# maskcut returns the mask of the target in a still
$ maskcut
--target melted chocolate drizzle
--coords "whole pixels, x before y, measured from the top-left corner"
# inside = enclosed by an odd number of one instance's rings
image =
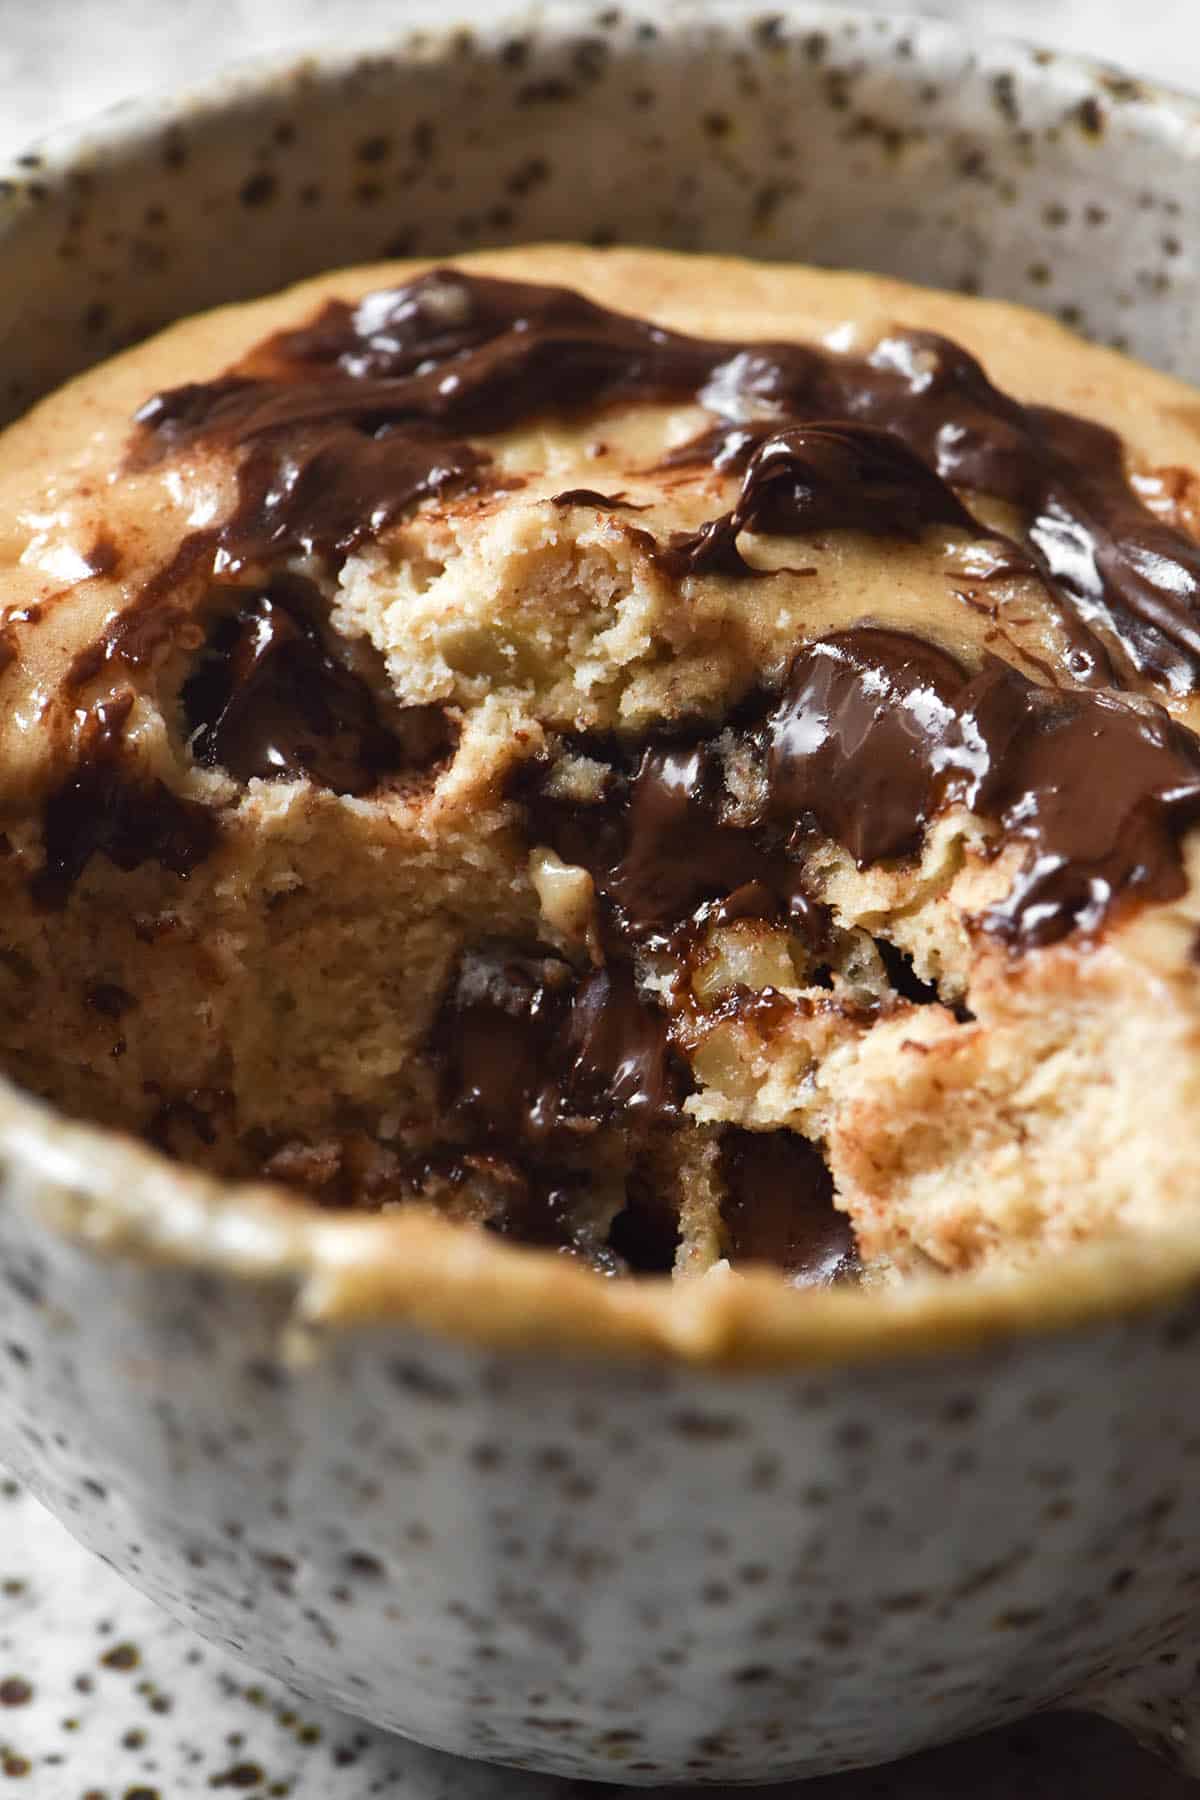
[[[860,627],[808,646],[795,660],[781,695],[764,722],[770,815],[793,820],[809,819],[847,847],[861,867],[914,853],[941,797],[934,771],[937,735],[951,728],[963,674],[956,661],[934,645],[898,631]]]
[[[1200,818],[1200,741],[1151,702],[1138,709],[1110,695],[1040,688],[1005,663],[992,659],[973,677],[931,645],[898,632],[860,627],[816,642],[797,657],[780,703],[766,723],[768,812],[789,819],[807,816],[850,849],[861,866],[913,852],[926,821],[957,803],[996,823],[1004,839],[1026,845],[1025,858],[1008,897],[984,915],[983,926],[1021,949],[1052,943],[1074,931],[1095,932],[1114,908],[1137,899],[1167,900],[1185,891],[1179,835]]]
[[[96,676],[107,661],[147,664],[168,644],[185,613],[173,597],[185,589],[216,580],[232,580],[245,571],[269,571],[291,557],[316,555],[338,562],[365,541],[377,536],[417,501],[463,484],[486,466],[485,454],[417,427],[371,436],[337,420],[319,425],[278,428],[268,437],[249,436],[237,470],[238,502],[221,524],[188,534],[169,563],[144,585],[132,605],[120,612],[97,641],[77,654],[68,673],[68,686],[79,687]],[[174,441],[169,414],[164,409],[159,438],[143,438],[133,459],[134,467],[156,460]],[[155,416],[156,400],[140,413]]]
[[[140,410],[138,456],[143,462],[202,439],[242,445],[248,473],[227,549],[234,557],[292,544],[340,551],[388,523],[414,499],[468,479],[486,480],[485,457],[455,434],[499,431],[541,413],[629,400],[697,398],[728,426],[708,447],[718,468],[747,446],[763,451],[754,529],[814,529],[813,520],[909,531],[924,521],[971,526],[962,504],[933,484],[978,491],[1012,504],[1072,639],[1070,674],[1078,683],[1110,683],[1115,664],[1162,679],[1182,694],[1200,685],[1200,545],[1144,508],[1126,479],[1121,441],[1101,424],[1043,407],[1023,405],[994,386],[968,351],[930,332],[896,332],[863,357],[790,343],[743,344],[694,338],[610,311],[568,290],[436,269],[401,288],[369,294],[356,304],[329,301],[310,326],[269,338],[230,376],[161,393]],[[699,568],[731,566],[728,525],[693,552]],[[756,432],[764,422],[782,439],[804,427],[806,439],[767,448]],[[798,497],[815,462],[813,498]],[[881,447],[882,431],[911,453]],[[835,434],[818,445],[814,426]]]
[[[214,849],[219,829],[210,809],[178,796],[156,778],[129,768],[122,741],[135,696],[128,691],[92,708],[80,731],[75,764],[66,778],[51,791],[44,805],[44,863],[31,882],[35,902],[48,909],[61,908],[92,857],[101,853],[127,872],[152,859],[184,878]]]
[[[846,526],[913,538],[931,524],[980,531],[954,489],[985,491],[1017,508],[1029,536],[1029,555],[1056,593],[1073,636],[1069,673],[1081,686],[1113,679],[1112,656],[1188,690],[1200,675],[1200,546],[1148,513],[1126,483],[1120,442],[1102,426],[1004,396],[964,350],[928,333],[893,334],[863,358],[795,344],[740,345],[692,338],[608,310],[568,290],[486,279],[443,269],[356,303],[328,302],[311,325],[267,340],[228,378],[159,395],[139,412],[143,461],[213,437],[241,445],[239,500],[232,517],[204,536],[203,555],[236,568],[300,550],[340,556],[424,494],[487,478],[486,454],[454,434],[498,430],[538,413],[636,398],[697,396],[722,422],[671,458],[743,473],[735,507],[657,551],[677,573],[746,572],[737,540],[743,531],[794,534]],[[905,652],[874,671],[895,701],[895,716],[873,722],[869,752],[840,729],[824,733],[817,759],[795,757],[796,734],[821,708],[820,694],[797,695],[771,723],[773,814],[815,813],[864,863],[914,851],[932,809],[956,796],[926,770],[921,707],[944,707],[949,673],[928,673],[941,653],[907,638]],[[1002,682],[1006,709],[1026,708],[1030,736],[1047,750],[1036,771],[1052,787],[1058,776],[1048,750],[1076,742],[1149,741],[1140,713],[1118,728],[1110,706],[1103,729],[1044,727],[1062,715],[1040,690],[1013,677]],[[1019,826],[997,776],[975,795],[1040,857],[1053,804],[1049,787],[1033,807],[1040,824]],[[707,859],[749,855],[712,822],[704,826]],[[845,680],[828,661],[804,667],[817,686]],[[623,504],[585,490],[567,490],[558,501]],[[666,766],[636,789],[645,798],[664,787]],[[704,804],[671,827],[694,835]],[[941,761],[968,750],[946,742],[935,752]],[[868,761],[880,793],[864,790]]]

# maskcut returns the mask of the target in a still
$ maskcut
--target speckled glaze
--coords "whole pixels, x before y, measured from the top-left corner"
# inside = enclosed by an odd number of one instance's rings
[[[1047,1707],[1084,1705],[1117,1717],[1200,1775],[1200,1422],[1200,1246],[1186,1246],[1133,1277],[1112,1257],[1071,1306],[1053,1303],[1049,1278],[981,1307],[979,1330],[902,1300],[878,1328],[868,1298],[780,1296],[768,1313],[821,1305],[814,1329],[780,1330],[753,1353],[678,1320],[656,1346],[607,1307],[605,1334],[589,1329],[491,1333],[504,1273],[448,1285],[437,1319],[403,1287],[365,1307],[323,1304],[353,1257],[330,1222],[301,1251],[259,1199],[225,1194],[99,1134],[69,1127],[5,1090],[0,1099],[0,1456],[76,1533],[170,1610],[300,1690],[439,1747],[539,1770],[641,1783],[769,1780],[875,1762]],[[579,10],[238,76],[202,96],[123,112],[28,157],[0,182],[0,393],[8,412],[117,345],[196,307],[261,292],[333,263],[551,236],[637,240],[847,264],[1034,301],[1165,366],[1200,375],[1195,209],[1200,109],[1107,72],[1010,46],[977,47],[952,27],[801,5],[774,12],[692,5],[675,15]]]
[[[286,1685],[262,1676],[169,1617],[81,1546],[17,1483],[0,1481],[0,1775],[25,1783],[0,1790],[19,1800],[194,1800],[220,1790],[261,1800],[581,1800],[576,1782],[450,1757],[296,1696]],[[1193,1782],[1149,1758],[1119,1729],[1094,1716],[1054,1713],[1000,1728],[981,1738],[924,1752],[897,1765],[772,1788],[772,1800],[939,1800],[969,1794],[972,1800],[1028,1800],[1196,1800]],[[706,1789],[714,1797],[744,1790]],[[645,1793],[622,1785],[613,1794]]]

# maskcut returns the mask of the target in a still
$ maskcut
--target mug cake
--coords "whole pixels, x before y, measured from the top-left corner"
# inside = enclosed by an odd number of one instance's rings
[[[0,1069],[40,1097],[223,1177],[276,1181],[301,1205],[383,1212],[415,1207],[617,1276],[715,1277],[759,1262],[800,1288],[1019,1266],[1104,1234],[1152,1231],[1193,1214],[1200,1065],[1200,540],[1200,406],[1193,391],[1023,309],[847,274],[655,252],[549,246],[344,272],[180,324],[73,382],[0,438],[0,533],[5,607],[0,652]]]

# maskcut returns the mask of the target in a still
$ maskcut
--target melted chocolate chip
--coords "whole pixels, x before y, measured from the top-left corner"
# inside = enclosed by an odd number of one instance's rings
[[[548,1066],[552,1049],[560,1040],[566,992],[572,978],[569,966],[552,960],[532,958],[499,949],[493,954],[478,953],[466,961],[460,971],[439,1033],[443,1047],[443,1100],[468,1139],[491,1143],[537,1139],[557,1112],[557,1094]],[[545,1105],[542,1094],[549,1082]]]
[[[441,708],[417,707],[400,711],[391,730],[384,725],[368,684],[328,653],[319,627],[320,596],[309,582],[279,576],[264,592],[247,592],[236,612],[219,620],[200,662],[181,693],[196,760],[225,768],[236,779],[306,777],[341,794],[360,795],[374,789],[383,777],[406,767],[427,769],[445,756],[452,740]]]
[[[637,992],[631,967],[621,963],[580,975],[564,962],[501,945],[466,957],[451,987],[435,1037],[435,1052],[442,1066],[442,1104],[459,1142],[488,1161],[481,1173],[497,1201],[488,1226],[503,1235],[580,1255],[606,1274],[646,1265],[663,1233],[651,1229],[651,1212],[631,1191],[615,1241],[598,1231],[590,1204],[598,1132],[607,1126],[620,1135],[624,1170],[633,1173],[639,1148],[677,1118],[688,1084],[685,1066],[670,1045],[668,1018]]]
[[[644,1117],[652,1121],[675,1115],[690,1083],[671,1049],[666,1018],[639,995],[630,969],[617,963],[585,975],[572,998],[565,1048],[572,1063],[565,1091],[573,1108],[595,1118],[619,1117],[626,1126]]]
[[[725,1192],[722,1214],[727,1252],[732,1260],[766,1262],[781,1268],[796,1287],[824,1287],[858,1277],[860,1269],[849,1219],[834,1206],[832,1178],[816,1146],[792,1131],[755,1132],[728,1127],[721,1145]]]
[[[108,1019],[117,1020],[138,1006],[137,998],[117,984],[105,982],[87,984],[84,994],[84,1002],[91,1010]]]
[[[984,916],[986,928],[1017,946],[1054,942],[1072,931],[1095,932],[1115,907],[1132,900],[1166,901],[1180,896],[1186,888],[1179,842],[1182,833],[1200,819],[1200,746],[1194,736],[1157,709],[1136,714],[1108,696],[1058,695],[1022,684],[1013,672],[994,667],[976,680],[963,723],[978,727],[991,759],[972,803],[986,816],[997,817],[1007,837],[1027,844],[1026,858],[1009,895]]]
[[[964,686],[963,672],[954,660],[931,644],[896,631],[861,627],[814,643],[796,657],[782,696],[765,721],[770,815],[788,823],[809,819],[850,850],[861,866],[917,851],[923,828],[937,806],[938,788],[931,747],[939,727],[948,728],[953,718],[953,699]]]
[[[494,1162],[487,1173],[498,1203],[486,1229],[498,1236],[536,1247],[554,1250],[586,1262],[599,1273],[610,1276],[626,1272],[623,1262],[588,1219],[588,1181],[584,1172],[541,1165],[527,1158],[522,1167],[510,1162]]]
[[[43,813],[44,864],[31,883],[36,903],[47,908],[61,907],[92,856],[101,852],[122,870],[128,871],[153,860],[184,878],[215,848],[219,826],[209,810],[172,792],[164,783],[135,768],[124,749],[123,734],[135,697],[128,692],[93,708],[79,733],[76,757],[68,776],[48,794]]]
[[[687,1089],[686,1071],[670,1047],[666,1017],[638,994],[630,967],[619,964],[578,977],[568,963],[501,950],[473,953],[461,970],[440,1030],[446,1105],[472,1141],[499,1148],[516,1144],[561,1152],[600,1124],[617,1120],[626,1127],[674,1116]]]
[[[951,489],[901,438],[872,426],[845,423],[720,434],[719,447],[710,433],[701,442],[718,467],[733,467],[746,460],[741,489],[734,508],[688,534],[677,534],[658,558],[674,574],[722,573],[736,575],[754,572],[742,557],[737,541],[742,532],[795,536],[841,527],[916,540],[927,526],[944,523],[976,535],[978,526]]]
[[[563,860],[585,867],[592,875],[605,911],[606,936],[619,942],[667,943],[714,903],[741,896],[730,916],[789,916],[795,929],[817,944],[825,933],[828,918],[807,893],[802,869],[788,850],[788,835],[766,824],[754,833],[728,822],[729,801],[715,744],[703,738],[676,745],[650,745],[639,754],[631,774],[613,771],[606,800],[598,809],[554,799],[536,772],[526,790],[533,838],[552,845]],[[621,747],[604,745],[605,752],[621,757]]]

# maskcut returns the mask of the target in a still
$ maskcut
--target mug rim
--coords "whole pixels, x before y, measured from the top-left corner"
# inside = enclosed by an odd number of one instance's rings
[[[387,1215],[324,1212],[276,1184],[223,1180],[174,1161],[128,1134],[74,1121],[0,1077],[0,1161],[25,1210],[38,1224],[97,1255],[153,1269],[183,1269],[282,1290],[289,1303],[289,1345],[301,1358],[331,1331],[394,1325],[422,1329],[485,1351],[539,1351],[615,1360],[649,1356],[731,1372],[857,1365],[973,1351],[1013,1340],[1084,1328],[1167,1309],[1200,1287],[1200,1227],[1146,1235],[1114,1234],[1019,1269],[914,1279],[891,1285],[797,1290],[765,1265],[674,1282],[661,1276],[605,1279],[551,1250],[510,1244],[417,1208]]]
[[[133,94],[42,134],[0,159],[0,242],[7,222],[3,215],[32,177],[67,171],[81,156],[135,142],[193,117],[259,98],[278,84],[304,76],[334,81],[370,61],[433,62],[460,51],[464,40],[479,46],[498,45],[535,28],[542,40],[567,41],[592,19],[577,0],[527,0],[525,4],[454,22],[412,26],[399,32],[369,32],[347,39],[321,38],[287,49],[270,49],[232,60],[194,83],[149,98]],[[750,7],[741,0],[632,0],[614,9],[624,26],[650,25],[657,41],[710,25],[726,24],[749,32],[769,21],[856,28],[883,27],[896,35],[916,33],[959,45],[983,58],[1015,53],[1029,60],[1050,86],[1061,72],[1077,81],[1097,81],[1116,97],[1200,126],[1200,92],[1125,70],[1119,63],[1043,44],[1020,33],[977,31],[962,21],[910,10],[893,11],[832,0],[786,0]]]
[[[598,1357],[654,1355],[717,1370],[798,1369],[969,1351],[1012,1338],[1075,1329],[1168,1308],[1200,1285],[1200,1226],[1142,1238],[1116,1234],[1015,1271],[923,1279],[889,1286],[799,1292],[765,1268],[672,1282],[656,1277],[605,1281],[551,1251],[509,1245],[423,1212],[387,1215],[326,1214],[279,1186],[219,1180],[182,1166],[125,1133],[75,1121],[0,1077],[0,1146],[9,1184],[40,1223],[103,1254],[289,1288],[298,1339],[359,1325],[416,1327],[488,1350],[539,1350]],[[482,50],[533,28],[550,45],[577,34],[589,16],[567,0],[472,19],[257,55],[230,64],[186,90],[121,100],[88,118],[65,124],[0,163],[0,245],[23,213],[22,189],[64,183],[81,164],[156,138],[172,126],[252,105],[302,75],[331,84],[369,59],[433,63],[453,53],[465,30]],[[749,32],[769,17],[812,26],[885,25],[985,56],[1019,53],[1048,82],[1134,82],[1133,99],[1169,130],[1200,125],[1200,99],[1156,80],[1125,76],[1116,65],[935,17],[807,0],[751,9],[733,0],[672,0],[650,12],[639,1],[621,9],[623,25],[652,22],[661,41],[718,24]]]

